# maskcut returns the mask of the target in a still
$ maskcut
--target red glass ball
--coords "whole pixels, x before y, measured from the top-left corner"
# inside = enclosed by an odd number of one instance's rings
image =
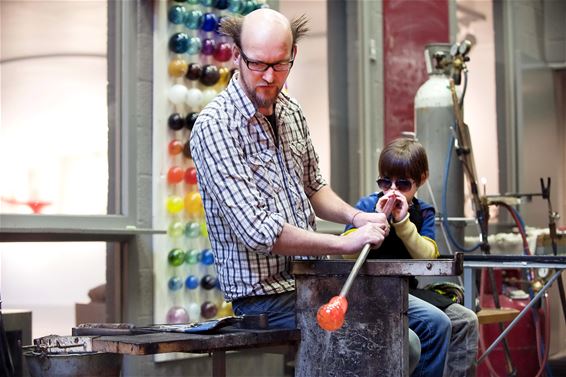
[[[232,56],[232,47],[230,43],[224,42],[220,42],[222,43],[217,44],[216,48],[214,52],[214,59],[220,62],[225,62],[229,60]]]
[[[169,184],[175,184],[179,183],[183,180],[184,174],[184,172],[182,168],[176,166],[169,168],[167,175],[167,180]]]
[[[184,178],[186,183],[188,184],[195,185],[197,184],[197,172],[195,168],[193,167],[189,167],[185,172]]]

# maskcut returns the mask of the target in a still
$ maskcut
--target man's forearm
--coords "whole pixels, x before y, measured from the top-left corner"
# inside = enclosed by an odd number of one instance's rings
[[[347,224],[351,223],[353,216],[359,211],[354,208],[345,202],[328,186],[324,186],[315,194],[309,198],[317,216],[322,219],[342,224]]]

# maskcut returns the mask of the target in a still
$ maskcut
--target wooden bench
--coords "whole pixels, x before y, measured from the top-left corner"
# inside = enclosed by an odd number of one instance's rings
[[[255,348],[285,345],[290,345],[297,347],[301,337],[300,330],[252,330],[227,327],[217,331],[213,334],[156,333],[152,334],[108,336],[95,337],[92,341],[93,351],[134,355],[147,355],[174,352],[201,353],[209,353],[212,357],[213,368],[212,373],[213,377],[226,377],[226,351],[233,351],[250,348]]]
[[[499,309],[491,308],[485,308],[480,310],[477,314],[479,324],[490,324],[504,322],[511,322],[520,312],[519,310],[512,308],[503,308]]]

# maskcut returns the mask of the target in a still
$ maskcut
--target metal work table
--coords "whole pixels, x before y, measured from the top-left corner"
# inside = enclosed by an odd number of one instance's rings
[[[450,259],[420,260],[368,260],[363,264],[348,293],[348,308],[342,328],[333,332],[324,331],[318,326],[316,318],[318,309],[332,297],[338,295],[354,264],[355,260],[293,261],[292,272],[296,278],[297,301],[297,324],[301,331],[301,342],[297,356],[295,377],[320,377],[337,376],[341,377],[408,376],[408,327],[407,320],[408,298],[408,276],[431,275],[444,276],[461,274],[463,267],[463,257],[460,252]]]
[[[213,369],[212,377],[224,377],[226,373],[226,360],[225,355],[226,351],[231,351],[252,348],[267,347],[283,345],[296,345],[300,342],[301,334],[299,330],[254,330],[226,327],[216,331],[212,334],[155,333],[151,334],[108,336],[96,337],[92,339],[92,347],[93,351],[134,355],[147,355],[172,352],[201,353],[208,353],[212,355]]]

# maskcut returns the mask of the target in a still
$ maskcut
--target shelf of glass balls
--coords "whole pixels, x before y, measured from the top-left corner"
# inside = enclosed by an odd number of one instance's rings
[[[167,256],[167,284],[169,295],[169,303],[165,318],[168,323],[181,323],[232,315],[231,305],[223,301],[214,272],[214,258],[209,246],[202,202],[197,185],[197,175],[190,154],[189,137],[200,110],[226,87],[233,73],[231,62],[232,44],[228,37],[218,34],[218,27],[223,17],[238,14],[244,15],[264,5],[253,0],[185,0],[171,2],[168,11],[169,58],[168,71],[170,85],[167,95],[172,107],[167,121],[169,140],[167,148],[167,190],[165,206],[168,218],[168,243],[170,250]]]

